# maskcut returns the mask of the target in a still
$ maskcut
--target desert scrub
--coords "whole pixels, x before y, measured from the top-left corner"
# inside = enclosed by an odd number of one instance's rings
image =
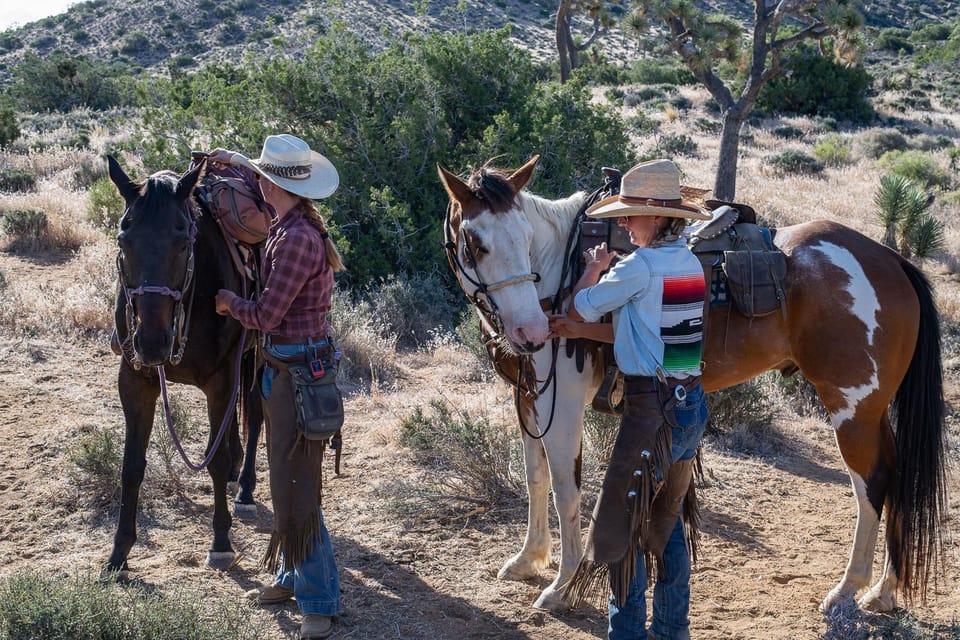
[[[125,206],[123,201],[109,177],[103,177],[94,181],[89,190],[87,210],[87,219],[96,226],[106,230],[115,231],[123,214]]]
[[[250,640],[263,637],[264,630],[244,605],[217,601],[205,595],[184,590],[162,591],[100,583],[94,576],[52,577],[33,572],[22,572],[7,577],[0,585],[0,637],[4,640],[25,640],[39,638],[50,640]]]
[[[17,240],[25,240],[29,241],[38,240],[46,233],[48,226],[46,212],[38,210],[28,209],[26,210],[15,210],[3,212],[0,218],[0,232]]]
[[[446,400],[436,399],[430,402],[428,410],[418,406],[410,415],[401,419],[398,441],[413,450],[417,462],[440,472],[437,476],[439,483],[454,495],[467,495],[485,502],[495,502],[500,496],[517,494],[523,482],[521,445],[516,430],[511,426],[492,424],[485,412],[474,416],[466,410],[454,408]]]
[[[852,163],[852,145],[849,139],[837,134],[832,134],[818,141],[814,146],[812,152],[815,157],[827,166],[834,167],[841,167]]]
[[[929,153],[916,150],[908,150],[904,151],[889,151],[883,154],[877,161],[878,168],[886,172],[902,176],[920,185],[928,187],[947,187],[951,181],[950,175],[940,167],[935,157]]]
[[[22,192],[31,191],[36,188],[36,182],[37,178],[36,173],[28,169],[12,167],[0,168],[0,191],[5,192]]]
[[[123,445],[118,436],[111,431],[94,426],[86,425],[80,428],[80,436],[68,449],[68,459],[73,466],[69,474],[77,487],[79,494],[85,496],[101,507],[110,507],[118,505],[120,490],[120,475]]]
[[[870,129],[858,135],[856,145],[861,155],[866,158],[871,159],[876,159],[881,157],[885,152],[893,150],[905,150],[907,147],[907,139],[903,134],[895,129]]]
[[[802,151],[796,150],[788,150],[781,153],[765,158],[763,162],[764,166],[772,173],[779,176],[790,175],[820,175],[824,169],[824,164],[812,156]]]

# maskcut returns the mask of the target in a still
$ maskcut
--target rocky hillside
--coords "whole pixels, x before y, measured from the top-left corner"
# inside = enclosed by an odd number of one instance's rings
[[[240,60],[245,51],[294,53],[310,44],[318,34],[332,28],[347,28],[359,32],[375,46],[387,37],[413,31],[494,28],[514,24],[512,39],[539,57],[550,57],[554,52],[553,17],[557,0],[519,0],[484,2],[477,0],[307,0],[237,0],[225,4],[214,0],[162,0],[146,3],[139,0],[90,0],[73,5],[66,13],[0,32],[0,82],[9,77],[10,70],[29,50],[43,56],[59,48],[73,55],[122,62],[136,71],[158,67],[189,68],[222,59]],[[869,0],[862,3],[869,27],[908,27],[919,22],[958,19],[960,7],[955,0]],[[722,12],[751,19],[753,2],[742,0],[711,0],[702,3]],[[607,38],[607,45],[623,44],[623,38]]]

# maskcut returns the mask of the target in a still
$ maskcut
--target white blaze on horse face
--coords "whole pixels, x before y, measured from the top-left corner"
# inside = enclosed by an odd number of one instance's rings
[[[820,252],[831,264],[848,274],[848,282],[843,286],[852,299],[852,303],[847,312],[861,321],[866,329],[866,344],[871,347],[878,325],[877,317],[880,312],[880,304],[876,291],[856,257],[847,249],[832,243],[821,242],[810,249]],[[869,381],[865,384],[853,387],[839,388],[846,400],[846,407],[832,415],[834,429],[839,429],[844,422],[853,418],[860,401],[876,391],[879,386],[876,363],[874,359],[870,357],[871,368]]]
[[[489,296],[498,308],[508,339],[523,351],[539,349],[546,341],[549,331],[547,320],[539,305],[539,296],[533,281],[530,254],[533,231],[531,224],[516,208],[502,213],[484,213],[464,222],[462,237],[470,235],[475,244],[480,245],[475,265],[464,265],[476,280],[490,288]]]

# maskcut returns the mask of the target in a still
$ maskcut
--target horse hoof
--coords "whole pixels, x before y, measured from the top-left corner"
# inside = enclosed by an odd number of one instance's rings
[[[228,571],[233,565],[236,558],[236,553],[232,551],[222,552],[208,551],[206,563],[210,568],[222,571]]]
[[[237,502],[233,502],[233,516],[241,518],[255,517],[257,513],[257,507],[255,503],[248,504]]]
[[[853,608],[854,604],[854,599],[855,593],[841,588],[839,586],[831,590],[820,605],[820,612],[827,616],[834,608],[844,608],[845,604]]]
[[[864,610],[879,613],[889,612],[896,608],[896,600],[893,594],[883,594],[882,591],[875,587],[866,592],[858,603],[859,607]]]
[[[544,590],[533,604],[534,608],[548,611],[555,614],[562,613],[570,609],[570,606],[565,600],[561,591],[557,589],[552,584]]]
[[[532,562],[523,559],[519,554],[506,562],[497,574],[498,579],[502,580],[517,581],[521,581],[536,577],[538,576],[541,569],[547,566],[548,561]]]
[[[100,572],[99,579],[100,584],[109,584],[113,583],[122,584],[130,580],[130,571],[126,568],[117,569],[109,567],[106,567]]]

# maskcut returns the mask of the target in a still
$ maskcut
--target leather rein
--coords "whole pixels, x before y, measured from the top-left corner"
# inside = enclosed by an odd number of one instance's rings
[[[195,246],[198,229],[189,199],[183,210],[190,222],[189,235],[189,253],[183,283],[180,289],[171,289],[165,286],[141,286],[130,289],[124,277],[122,249],[118,251],[116,259],[119,282],[126,298],[125,317],[127,328],[127,337],[120,343],[123,356],[135,370],[141,371],[143,364],[133,345],[136,317],[133,302],[134,298],[146,295],[158,295],[171,297],[175,303],[173,318],[173,331],[178,348],[168,359],[172,366],[180,365],[189,337],[189,327],[194,301]],[[235,366],[235,383],[229,404],[224,413],[216,438],[202,462],[196,465],[191,462],[181,444],[176,432],[168,399],[164,364],[157,365],[166,425],[172,440],[180,456],[188,468],[199,473],[209,465],[218,449],[235,408],[239,393],[241,364],[247,329],[243,326],[237,350]],[[245,279],[241,277],[244,299],[247,295]]]

